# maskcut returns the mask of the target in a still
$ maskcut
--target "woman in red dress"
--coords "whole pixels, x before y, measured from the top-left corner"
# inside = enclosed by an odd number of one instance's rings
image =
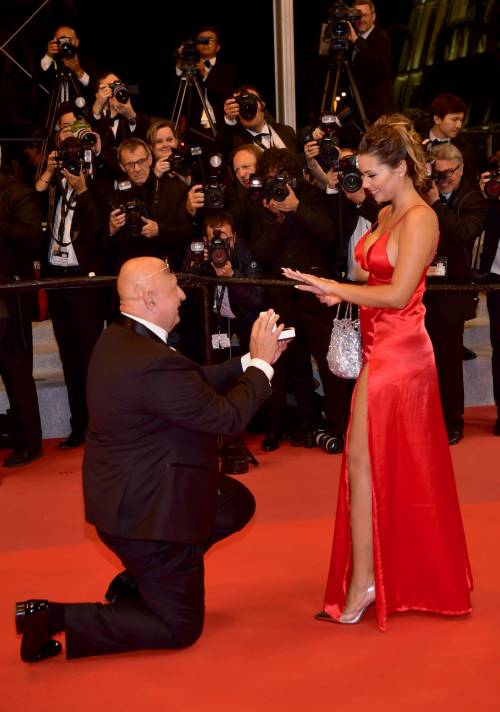
[[[347,285],[284,268],[284,275],[301,283],[296,288],[314,293],[323,302],[331,306],[347,300],[360,306],[363,364],[354,394],[346,448],[343,458],[332,554],[324,607],[318,618],[347,624],[357,623],[369,606],[375,603],[379,628],[385,629],[390,612],[412,610],[463,616],[471,611],[472,579],[442,411],[432,346],[424,326],[425,309],[422,303],[427,268],[434,256],[438,245],[438,222],[435,213],[416,192],[426,179],[425,158],[421,142],[410,121],[400,114],[380,118],[363,138],[359,150],[359,165],[364,185],[378,202],[391,203],[380,211],[378,221],[357,245],[356,258],[367,279],[367,285]]]

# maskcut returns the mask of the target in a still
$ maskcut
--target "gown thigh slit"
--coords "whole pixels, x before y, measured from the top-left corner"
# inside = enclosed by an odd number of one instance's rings
[[[367,377],[367,429],[372,488],[372,524],[377,624],[382,631],[386,628],[388,615],[393,612],[415,610],[451,615],[464,615],[471,611],[470,594],[472,579],[447,436],[443,417],[433,349],[424,325],[425,308],[422,303],[426,272],[404,309],[360,307],[360,315],[363,351],[363,368],[369,366]],[[350,425],[342,463],[332,553],[323,610],[337,621],[345,608],[352,567],[352,552],[348,468]],[[391,284],[393,269],[387,257],[386,246],[390,233],[386,230],[364,254],[364,238],[359,241],[356,250],[356,258],[369,273],[368,285]],[[355,405],[357,386],[351,401]]]

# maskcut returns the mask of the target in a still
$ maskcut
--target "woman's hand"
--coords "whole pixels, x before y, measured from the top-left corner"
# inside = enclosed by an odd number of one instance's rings
[[[302,283],[295,286],[298,290],[311,292],[317,296],[321,302],[331,306],[343,301],[337,294],[335,289],[337,282],[323,278],[316,277],[312,275],[288,268],[281,268],[285,277]]]

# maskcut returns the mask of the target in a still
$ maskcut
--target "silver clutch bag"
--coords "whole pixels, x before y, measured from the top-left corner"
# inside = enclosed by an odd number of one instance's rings
[[[360,325],[359,319],[352,319],[352,303],[347,303],[344,318],[339,318],[340,310],[340,304],[337,306],[337,310],[333,321],[333,325],[329,347],[327,355],[327,360],[329,368],[333,374],[341,378],[356,379],[359,375],[362,363],[362,355]]]

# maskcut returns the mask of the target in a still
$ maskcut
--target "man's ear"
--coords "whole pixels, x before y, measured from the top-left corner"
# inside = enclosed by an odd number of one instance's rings
[[[142,296],[143,302],[147,309],[154,312],[156,308],[156,304],[157,302],[156,298],[156,294],[153,290],[149,290],[144,292]]]

